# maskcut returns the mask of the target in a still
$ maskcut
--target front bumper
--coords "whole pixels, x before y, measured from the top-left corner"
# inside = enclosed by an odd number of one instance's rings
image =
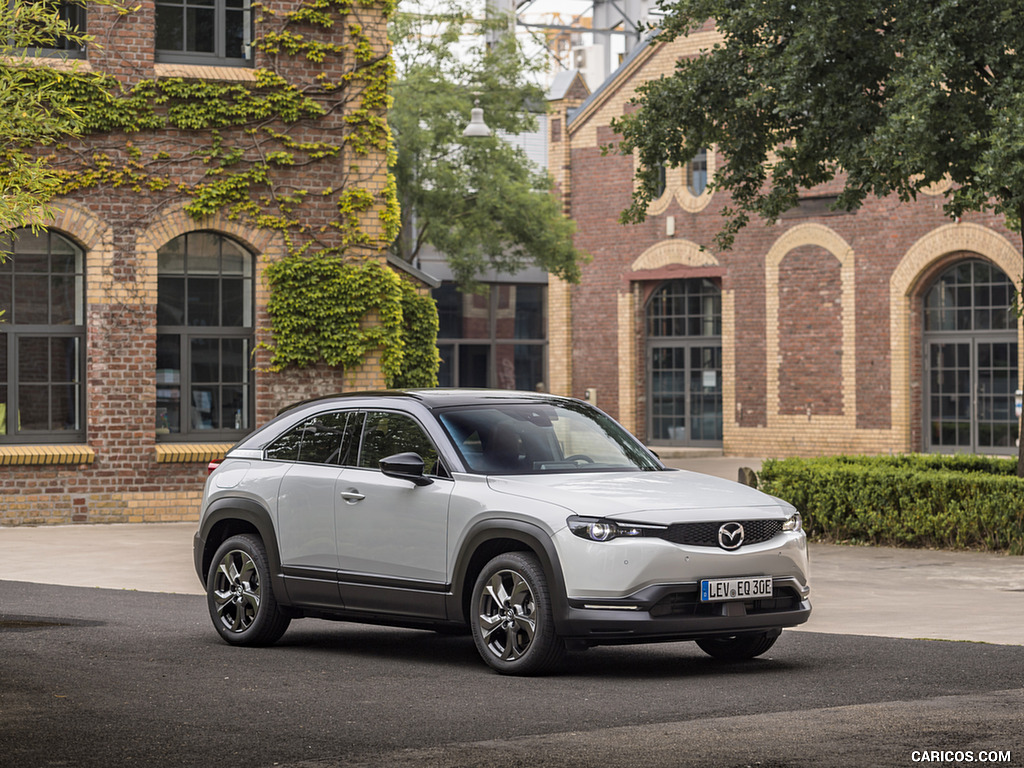
[[[556,618],[559,634],[567,640],[593,645],[682,640],[689,640],[711,635],[753,633],[775,630],[796,626],[807,621],[811,612],[808,587],[790,576],[773,580],[773,597],[730,602],[700,603],[697,583],[664,584],[651,586],[623,598],[568,599],[563,615]]]

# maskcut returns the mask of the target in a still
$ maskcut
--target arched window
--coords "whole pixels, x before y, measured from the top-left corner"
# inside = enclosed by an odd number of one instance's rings
[[[250,354],[253,347],[253,255],[231,239],[214,232],[193,232],[175,238],[158,251],[157,368],[157,408],[156,431],[159,436],[211,440],[236,438],[250,430],[253,414]]]
[[[675,279],[664,283],[654,292],[648,303],[646,314],[649,402],[648,435],[651,442],[686,445],[720,445],[722,438],[722,397],[721,296],[719,288],[711,279]]]
[[[924,297],[925,387],[924,409],[926,426],[925,437],[927,449],[933,451],[962,451],[982,453],[1014,453],[1018,429],[1014,400],[1018,382],[1018,351],[1016,321],[1010,308],[1013,295],[1013,282],[997,267],[982,259],[969,259],[958,263],[941,273],[930,286]]]
[[[0,237],[0,248],[9,255],[0,266],[0,430],[0,442],[72,442],[85,440],[83,374],[85,346],[84,299],[84,251],[69,239],[56,232],[19,229]]]

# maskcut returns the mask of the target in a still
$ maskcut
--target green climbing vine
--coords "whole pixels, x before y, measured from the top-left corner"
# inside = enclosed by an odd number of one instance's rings
[[[260,2],[253,5],[257,34],[253,45],[271,66],[254,70],[244,83],[169,77],[145,79],[129,85],[103,72],[33,68],[38,88],[59,91],[79,117],[79,135],[56,147],[48,160],[59,177],[54,196],[67,196],[101,187],[128,188],[154,209],[173,196],[186,197],[185,212],[197,220],[218,213],[282,233],[289,254],[269,268],[272,366],[277,369],[323,363],[348,369],[360,365],[377,349],[382,350],[381,370],[388,383],[431,383],[437,381],[436,307],[380,263],[380,256],[397,234],[400,221],[395,181],[386,169],[395,152],[386,119],[395,69],[390,55],[359,20],[356,9],[384,11],[380,29],[395,9],[395,0],[306,0],[285,13]],[[286,76],[290,67],[305,74],[301,84]],[[121,19],[138,9],[124,8]]]
[[[440,358],[436,342],[439,329],[439,320],[436,303],[431,297],[420,294],[409,281],[402,280],[401,284],[402,298],[403,331],[405,345],[403,362],[397,376],[390,382],[391,386],[412,388],[437,386],[438,381],[438,373]]]
[[[305,367],[322,361],[331,366],[355,367],[376,349],[382,350],[380,366],[388,386],[413,387],[436,386],[439,360],[436,344],[438,317],[434,300],[418,293],[413,285],[375,260],[353,265],[338,258],[290,256],[269,266],[265,274],[273,292],[267,309],[274,322],[276,337],[271,366],[278,370],[290,366]]]

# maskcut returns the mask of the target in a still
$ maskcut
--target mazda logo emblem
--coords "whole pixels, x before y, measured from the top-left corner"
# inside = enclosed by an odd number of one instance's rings
[[[718,540],[719,544],[723,549],[730,550],[738,549],[742,545],[744,538],[744,529],[741,523],[735,522],[724,523],[719,529],[718,534]]]

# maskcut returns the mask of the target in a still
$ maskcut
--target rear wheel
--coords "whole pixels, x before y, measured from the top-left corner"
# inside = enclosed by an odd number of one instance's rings
[[[503,674],[526,675],[537,674],[548,670],[558,662],[564,653],[564,645],[555,632],[549,592],[543,569],[536,557],[530,553],[510,552],[495,557],[484,567],[475,584],[472,596],[470,622],[475,644],[484,661],[495,670]]]
[[[768,651],[774,644],[781,633],[780,629],[762,633],[715,636],[699,639],[695,642],[707,654],[717,659],[727,661],[740,661],[754,658]]]
[[[264,544],[259,537],[249,534],[240,534],[226,540],[218,549],[211,564],[207,580],[207,599],[210,615],[216,629],[223,639],[232,644],[250,646],[271,645],[281,637],[289,626],[290,618],[284,614],[277,602],[271,582],[269,565]]]

